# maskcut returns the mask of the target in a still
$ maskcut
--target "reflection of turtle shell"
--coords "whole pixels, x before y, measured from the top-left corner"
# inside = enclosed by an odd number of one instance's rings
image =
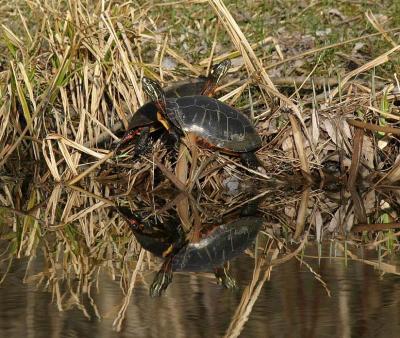
[[[136,239],[141,245],[144,249],[150,252],[159,257],[162,257],[164,252],[177,240],[172,236],[174,235],[168,236],[164,233],[161,233],[160,236],[144,234],[139,231],[133,231]]]
[[[212,230],[208,236],[195,243],[190,243],[176,254],[172,260],[172,271],[212,271],[214,267],[217,267],[239,255],[252,244],[263,223],[263,218],[255,217],[243,217],[229,223],[221,225]]]

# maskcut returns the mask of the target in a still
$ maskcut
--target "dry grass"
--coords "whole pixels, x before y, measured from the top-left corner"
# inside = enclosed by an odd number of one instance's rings
[[[394,103],[393,89],[399,84],[378,74],[381,66],[391,62],[399,47],[392,33],[400,29],[393,27],[383,27],[369,11],[365,18],[377,32],[288,56],[277,38],[269,36],[256,42],[249,41],[227,6],[220,0],[190,1],[215,12],[218,21],[208,30],[203,27],[212,42],[208,54],[195,62],[184,53],[161,17],[157,16],[157,6],[118,2],[111,5],[104,1],[88,6],[78,0],[70,0],[63,4],[21,1],[21,10],[15,17],[20,26],[4,21],[0,51],[0,218],[3,225],[0,235],[10,243],[4,263],[26,256],[33,260],[36,252],[42,250],[48,265],[42,273],[27,276],[26,280],[35,281],[50,288],[60,309],[76,306],[88,314],[76,295],[95,287],[96,274],[105,269],[119,280],[126,297],[114,325],[119,331],[136,282],[143,279],[145,254],[122,221],[109,207],[125,203],[151,217],[163,220],[177,213],[186,226],[218,220],[222,213],[238,209],[255,196],[262,197],[260,209],[266,218],[266,232],[260,235],[268,238],[264,253],[281,260],[301,256],[292,243],[299,249],[308,241],[322,242],[333,237],[348,244],[346,253],[350,259],[360,260],[348,248],[380,246],[383,257],[398,250],[398,232],[389,229],[398,228],[399,216],[399,109]],[[250,115],[263,139],[263,147],[256,153],[265,165],[266,175],[244,168],[235,158],[198,148],[188,138],[178,157],[159,140],[155,141],[151,152],[132,163],[132,146],[117,154],[107,149],[121,126],[127,126],[130,117],[146,101],[141,86],[142,76],[151,76],[165,83],[206,73],[212,63],[226,58],[234,59],[234,66],[218,96]],[[293,75],[298,73],[294,61],[318,55],[341,46],[371,39],[384,40],[390,45],[378,55],[340,76],[321,75],[319,58],[304,75],[273,78],[266,70],[292,69]],[[256,261],[254,279],[244,296],[226,336],[236,336],[240,333],[262,286],[269,277],[274,263],[263,257]],[[60,284],[68,285],[74,277],[82,281],[68,298],[60,293]],[[217,54],[217,38],[222,31],[228,34],[231,44]],[[385,272],[398,273],[394,265],[363,261]],[[271,47],[272,65],[264,61],[266,43]],[[233,178],[240,188],[229,192],[228,183]],[[350,232],[353,227],[365,233]],[[64,299],[76,299],[65,305]],[[166,8],[174,4],[163,3]]]

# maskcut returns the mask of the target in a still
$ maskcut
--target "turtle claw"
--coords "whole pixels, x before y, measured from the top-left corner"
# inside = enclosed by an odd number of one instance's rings
[[[170,271],[166,271],[160,270],[157,274],[150,288],[150,296],[153,297],[157,297],[161,296],[163,292],[167,289],[168,285],[172,282],[172,272]]]
[[[239,288],[238,287],[236,280],[232,277],[228,275],[225,275],[225,276],[218,278],[218,283],[220,284],[227,289],[231,289],[232,290]]]
[[[228,269],[225,267],[217,267],[214,272],[218,283],[227,289],[229,289],[233,290],[238,288],[238,286],[236,280],[228,273]]]

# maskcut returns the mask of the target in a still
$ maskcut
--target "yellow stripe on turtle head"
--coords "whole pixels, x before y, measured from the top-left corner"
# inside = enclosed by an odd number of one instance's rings
[[[167,131],[169,131],[170,130],[170,126],[168,122],[165,118],[163,114],[159,111],[157,113],[157,120],[164,126]]]

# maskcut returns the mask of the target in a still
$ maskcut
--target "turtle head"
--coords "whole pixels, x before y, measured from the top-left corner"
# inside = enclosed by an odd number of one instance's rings
[[[202,93],[202,95],[211,96],[213,96],[215,90],[217,86],[220,82],[222,78],[226,75],[228,71],[231,66],[231,60],[227,59],[213,66],[212,69]]]
[[[165,100],[165,94],[161,87],[161,85],[156,81],[146,77],[144,77],[142,81],[142,85],[144,90],[149,97],[150,97],[152,101],[157,102],[164,102]]]
[[[227,59],[213,66],[211,72],[211,76],[217,85],[219,83],[222,78],[226,75],[231,66],[231,61],[228,59]]]

